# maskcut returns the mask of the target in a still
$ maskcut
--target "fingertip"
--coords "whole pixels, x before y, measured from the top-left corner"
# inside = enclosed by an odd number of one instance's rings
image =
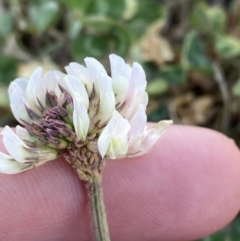
[[[173,125],[160,140],[151,152],[139,158],[113,161],[108,161],[104,177],[105,196],[109,210],[115,210],[115,217],[111,216],[111,212],[109,211],[110,220],[115,220],[115,224],[120,223],[124,224],[120,232],[125,233],[130,229],[135,235],[135,240],[143,238],[138,230],[145,230],[145,233],[152,234],[151,240],[192,240],[205,236],[222,228],[232,220],[239,210],[240,206],[239,202],[240,196],[240,155],[237,147],[232,140],[220,133],[204,128],[181,126],[177,126]],[[124,235],[118,232],[118,228],[110,222],[111,230],[116,231],[115,236]],[[126,236],[120,236],[125,240],[131,240]],[[137,217],[133,221],[130,217]]]
[[[124,159],[108,161],[103,174],[103,185],[108,219],[112,239],[129,241],[134,240],[161,240],[166,241],[193,240],[207,235],[218,230],[230,222],[239,210],[240,188],[240,155],[237,147],[232,140],[217,132],[203,128],[180,126],[172,125],[164,135],[150,153],[135,159]],[[34,170],[22,174],[9,176],[0,175],[0,193],[1,197],[0,222],[1,228],[0,239],[16,240],[20,238],[24,240],[42,240],[47,237],[51,240],[94,240],[88,199],[85,187],[71,168],[62,158],[46,164]],[[26,233],[26,226],[32,232]],[[15,232],[9,232],[12,226]]]

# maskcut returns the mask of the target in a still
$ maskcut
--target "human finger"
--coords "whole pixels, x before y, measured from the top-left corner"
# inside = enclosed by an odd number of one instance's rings
[[[160,240],[169,241],[192,240],[216,231],[228,223],[238,212],[240,205],[240,155],[238,149],[231,140],[216,132],[201,128],[178,126],[172,126],[160,140],[151,152],[135,159],[125,159],[108,161],[103,174],[103,183],[107,213],[112,240],[130,240]],[[92,229],[90,210],[84,183],[80,181],[72,169],[64,160],[59,160],[50,162],[34,170],[18,175],[0,175],[0,225],[1,229],[0,240],[52,240],[94,240]]]

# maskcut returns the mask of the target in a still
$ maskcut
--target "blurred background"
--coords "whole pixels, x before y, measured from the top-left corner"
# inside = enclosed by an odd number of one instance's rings
[[[130,63],[136,61],[143,65],[147,75],[148,83],[147,91],[150,97],[148,108],[148,121],[156,121],[163,119],[173,119],[175,123],[202,126],[222,132],[236,141],[240,146],[240,0],[204,0],[82,0],[0,0],[0,126],[16,124],[9,108],[9,102],[7,92],[8,85],[15,77],[28,77],[37,66],[43,66],[44,70],[57,69],[63,70],[64,66],[73,61],[83,63],[83,59],[88,56],[94,57],[101,61],[109,71],[108,54],[113,53],[120,55]],[[240,220],[238,216],[232,224],[210,237],[206,237],[200,241],[240,241]]]

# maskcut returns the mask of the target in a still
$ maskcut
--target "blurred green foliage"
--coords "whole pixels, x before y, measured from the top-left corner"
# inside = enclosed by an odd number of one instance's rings
[[[188,32],[185,38],[185,40],[183,44],[182,59],[182,65],[188,70],[196,70],[204,72],[211,72],[212,70],[211,62],[209,58],[206,54],[206,47],[203,41],[201,40],[196,31],[191,31],[189,32]]]
[[[104,65],[108,67],[108,55],[113,52],[122,56],[129,62],[137,61],[142,64],[146,72],[148,83],[147,91],[150,97],[148,111],[148,120],[155,121],[165,118],[172,118],[177,123],[205,126],[223,132],[235,140],[240,145],[240,108],[239,104],[240,90],[240,0],[219,1],[195,0],[83,0],[2,0],[0,4],[0,94],[0,125],[15,124],[9,106],[7,95],[7,87],[10,81],[19,76],[28,77],[35,66],[42,65],[47,70],[53,68],[63,69],[65,65],[72,61],[82,62],[86,56],[91,56],[100,60]],[[240,219],[236,218],[234,222],[226,228],[210,237],[206,237],[201,241],[235,241],[240,240]]]

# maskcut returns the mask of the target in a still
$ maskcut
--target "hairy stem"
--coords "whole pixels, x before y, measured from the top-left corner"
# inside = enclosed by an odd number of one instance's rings
[[[105,210],[103,194],[101,181],[97,181],[89,182],[87,184],[88,192],[91,205],[92,216],[94,225],[94,229],[96,238],[97,241],[110,241],[110,239],[108,227],[106,214]]]

